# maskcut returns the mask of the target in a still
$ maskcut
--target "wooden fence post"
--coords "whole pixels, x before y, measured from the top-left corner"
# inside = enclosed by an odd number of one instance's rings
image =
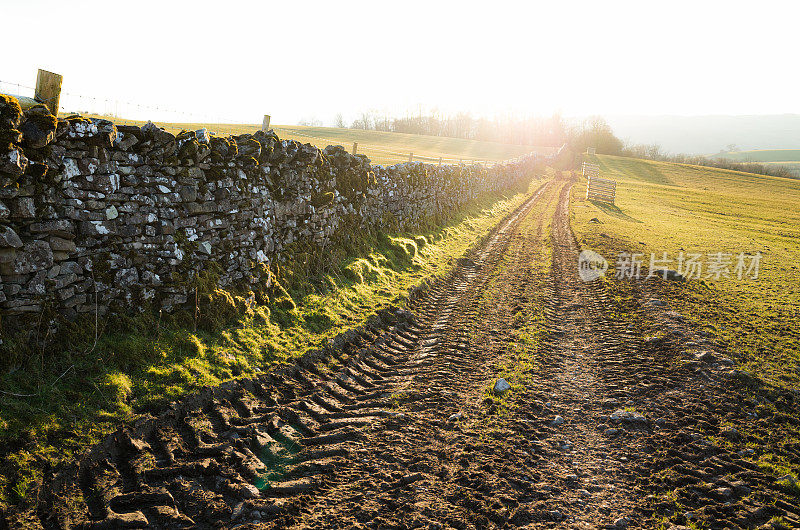
[[[412,151],[409,155],[409,160],[407,161],[412,162],[413,162],[413,153]]]
[[[271,116],[269,115],[264,115],[262,125],[262,131],[266,133],[269,129]]]
[[[59,110],[61,88],[63,77],[60,75],[40,69],[38,71],[34,98],[38,101],[46,105],[53,115],[57,115]]]
[[[442,164],[442,157],[439,157],[438,165],[441,166]]]
[[[356,142],[353,143],[352,154],[355,155],[357,154],[357,149],[358,143]]]

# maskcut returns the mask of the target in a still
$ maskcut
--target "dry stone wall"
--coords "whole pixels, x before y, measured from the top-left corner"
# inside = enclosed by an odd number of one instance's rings
[[[528,182],[534,155],[487,169],[479,166],[432,166],[414,162],[387,167],[373,165],[363,156],[353,156],[337,145],[322,150],[290,140],[280,140],[273,132],[217,137],[204,130],[172,134],[150,123],[141,127],[116,125],[109,121],[76,116],[58,120],[41,105],[22,113],[15,99],[0,95],[0,316],[3,334],[41,324],[42,317],[74,319],[85,313],[152,309],[170,311],[193,300],[192,277],[209,270],[221,288],[256,289],[269,281],[269,266],[292,248],[320,249],[334,241],[338,230],[387,227],[410,229],[432,218],[448,213],[487,193],[514,190]]]

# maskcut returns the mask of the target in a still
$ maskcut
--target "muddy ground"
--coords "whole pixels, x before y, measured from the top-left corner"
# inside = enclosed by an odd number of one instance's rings
[[[761,395],[731,365],[729,352],[712,337],[692,330],[659,296],[657,288],[642,283],[631,300],[611,296],[601,280],[585,284],[577,276],[578,246],[569,228],[568,203],[571,181],[558,179],[546,183],[483,242],[459,261],[450,275],[415,292],[407,309],[382,310],[363,328],[342,336],[325,349],[259,378],[232,382],[176,403],[161,414],[122,427],[73,466],[48,472],[41,486],[37,510],[5,513],[2,520],[8,528],[235,528],[493,528],[497,527],[632,528],[703,526],[712,528],[799,527],[798,496],[754,464],[738,426],[755,422],[798,422],[794,394]],[[770,419],[752,415],[759,399],[769,399],[778,411]],[[798,446],[784,443],[774,449],[797,463]],[[500,394],[492,391],[498,377],[506,377],[513,388]]]

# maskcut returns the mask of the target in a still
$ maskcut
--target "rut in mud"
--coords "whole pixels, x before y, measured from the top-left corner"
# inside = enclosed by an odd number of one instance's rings
[[[723,451],[701,447],[686,423],[734,409],[702,409],[710,393],[725,397],[731,393],[711,364],[699,373],[671,368],[681,341],[648,344],[633,314],[620,318],[600,283],[582,283],[577,275],[577,245],[569,229],[568,203],[571,180],[550,180],[475,249],[459,261],[451,274],[414,294],[407,310],[382,310],[364,327],[341,337],[327,350],[304,358],[295,366],[253,379],[232,382],[177,403],[162,414],[121,428],[78,463],[46,476],[36,513],[14,515],[17,523],[48,528],[319,527],[475,528],[532,526],[599,527],[652,527],[665,512],[658,494],[667,475],[685,487],[702,474],[708,495],[693,495],[699,510],[733,506],[720,511],[732,526],[756,526],[775,514],[797,519],[790,506],[767,506],[746,491],[757,487],[777,497],[769,479]],[[543,315],[542,330],[526,330],[536,336],[524,367],[516,371],[511,399],[498,400],[488,391],[503,367],[517,362],[521,333],[531,324],[526,316],[539,309]]]

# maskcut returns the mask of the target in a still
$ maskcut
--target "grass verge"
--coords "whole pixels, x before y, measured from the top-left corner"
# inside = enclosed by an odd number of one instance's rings
[[[0,506],[28,502],[34,497],[43,469],[69,459],[108,432],[114,425],[148,411],[153,411],[193,391],[237,377],[250,376],[316,348],[343,331],[358,326],[373,312],[391,304],[402,304],[410,288],[431,277],[446,273],[454,260],[528,197],[528,192],[507,196],[488,197],[435,226],[414,233],[370,234],[355,237],[317,261],[298,248],[293,260],[276,271],[276,280],[264,296],[247,293],[236,294],[212,289],[197,297],[200,314],[162,319],[156,314],[144,314],[129,318],[100,334],[95,340],[94,331],[76,330],[66,336],[59,354],[29,351],[25,362],[0,375],[0,438],[5,446],[0,474]]]

